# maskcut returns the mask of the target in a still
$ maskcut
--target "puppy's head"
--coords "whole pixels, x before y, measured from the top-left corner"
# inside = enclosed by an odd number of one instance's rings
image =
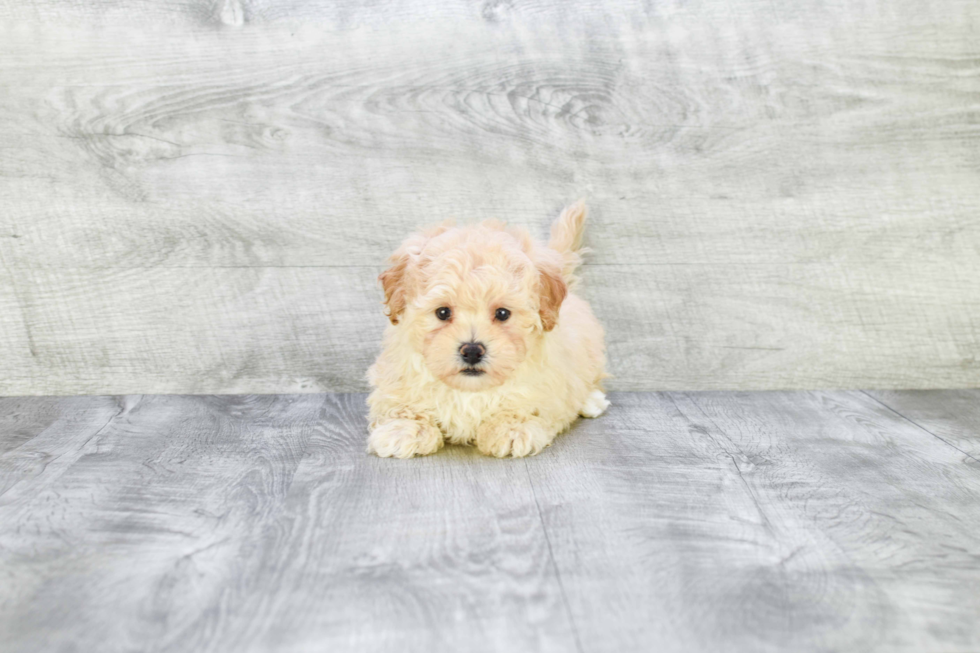
[[[464,228],[443,226],[409,237],[390,259],[391,267],[380,275],[390,321],[406,331],[408,345],[420,353],[432,374],[454,388],[473,392],[503,384],[541,341],[543,334],[553,329],[568,288],[562,274],[562,255],[534,242],[524,229],[508,228],[495,220]]]

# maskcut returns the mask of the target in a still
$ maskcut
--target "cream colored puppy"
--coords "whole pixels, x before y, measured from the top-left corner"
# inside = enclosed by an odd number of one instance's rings
[[[586,302],[568,290],[575,283],[574,271],[581,261],[580,246],[586,211],[582,202],[565,209],[552,227],[549,246],[535,242],[526,230],[489,220],[465,229],[443,225],[409,237],[390,258],[391,267],[380,275],[390,324],[384,335],[382,353],[367,374],[371,384],[368,450],[384,457],[405,458],[437,452],[445,442],[476,445],[482,453],[499,457],[537,454],[580,416],[597,417],[609,406],[601,387],[605,363],[603,330]]]

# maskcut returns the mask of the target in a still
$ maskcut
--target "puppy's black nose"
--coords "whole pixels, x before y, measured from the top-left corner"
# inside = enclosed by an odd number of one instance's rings
[[[476,365],[483,357],[485,353],[485,348],[482,343],[474,342],[464,343],[460,349],[460,354],[464,361],[469,365]]]

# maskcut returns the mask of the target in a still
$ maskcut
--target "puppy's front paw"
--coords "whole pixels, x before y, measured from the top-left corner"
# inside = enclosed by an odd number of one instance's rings
[[[484,454],[500,458],[509,456],[521,457],[538,453],[553,440],[555,434],[546,430],[542,424],[536,421],[519,422],[515,421],[503,421],[481,425],[478,431],[476,444],[479,450]]]
[[[371,431],[368,441],[368,451],[376,454],[381,457],[409,458],[418,455],[425,455],[437,452],[443,445],[443,437],[438,428],[428,422],[411,419],[395,419],[378,425]]]

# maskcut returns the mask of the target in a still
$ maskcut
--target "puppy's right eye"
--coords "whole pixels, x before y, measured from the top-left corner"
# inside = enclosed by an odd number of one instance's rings
[[[435,312],[437,318],[443,321],[447,320],[451,317],[452,313],[451,309],[447,307],[439,307]]]

